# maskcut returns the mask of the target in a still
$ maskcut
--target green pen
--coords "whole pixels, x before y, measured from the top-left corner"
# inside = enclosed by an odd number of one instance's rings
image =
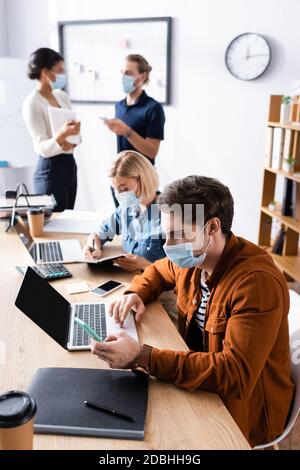
[[[102,340],[90,326],[86,323],[77,317],[75,317],[74,320],[86,333],[94,339],[99,342],[102,342]]]

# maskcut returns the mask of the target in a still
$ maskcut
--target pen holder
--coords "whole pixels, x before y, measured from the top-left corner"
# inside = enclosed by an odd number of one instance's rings
[[[32,237],[38,237],[42,235],[43,234],[44,218],[44,214],[43,210],[39,209],[32,209],[28,211],[27,210],[27,215],[30,233]]]

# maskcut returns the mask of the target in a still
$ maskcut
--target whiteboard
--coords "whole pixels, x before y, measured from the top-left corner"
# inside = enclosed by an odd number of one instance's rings
[[[148,18],[65,22],[59,23],[59,31],[60,49],[65,61],[66,71],[68,78],[67,92],[72,102],[113,103],[119,101],[123,95],[120,68],[121,70],[125,57],[129,54],[142,54],[153,68],[150,77],[150,82],[147,86],[147,93],[163,104],[170,104],[171,35],[171,17]]]
[[[9,162],[10,166],[25,166],[33,164],[36,159],[33,149],[32,142],[22,117],[22,107],[25,96],[31,91],[33,86],[31,81],[26,77],[27,61],[22,59],[8,58],[4,58],[0,57],[0,135],[1,149],[0,160],[5,160]]]

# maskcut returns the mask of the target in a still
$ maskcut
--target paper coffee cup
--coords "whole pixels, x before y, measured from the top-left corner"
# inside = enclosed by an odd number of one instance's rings
[[[39,209],[32,209],[28,211],[27,210],[27,215],[30,233],[32,237],[37,237],[42,235],[43,233],[44,219],[44,214],[43,210]]]
[[[33,445],[33,426],[34,416],[36,412],[36,404],[33,398],[21,391],[11,391],[4,394],[0,395],[0,450],[31,450]]]

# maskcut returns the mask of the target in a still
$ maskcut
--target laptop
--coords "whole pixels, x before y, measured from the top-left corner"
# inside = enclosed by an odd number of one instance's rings
[[[61,346],[69,351],[82,350],[88,350],[91,338],[73,321],[76,316],[84,321],[92,327],[102,340],[109,336],[121,331],[125,331],[136,340],[138,340],[134,319],[131,312],[127,318],[122,329],[114,321],[112,317],[108,314],[106,305],[102,303],[77,303],[71,304],[46,281],[42,278],[30,267],[28,267],[19,290],[15,303],[16,307],[20,310],[45,332],[50,336]]]
[[[40,242],[35,243],[30,234],[29,230],[20,216],[15,216],[13,225],[14,229],[36,264],[49,264],[66,263],[83,262],[84,260],[79,240],[75,239]]]

